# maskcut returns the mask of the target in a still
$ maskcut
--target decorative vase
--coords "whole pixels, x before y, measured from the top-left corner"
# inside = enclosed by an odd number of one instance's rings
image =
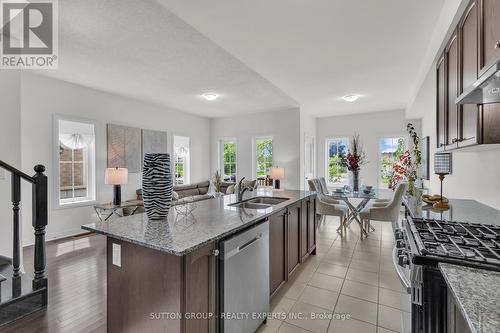
[[[359,192],[360,187],[359,184],[359,170],[356,170],[352,171],[352,184],[353,192]]]
[[[144,161],[142,183],[142,188],[144,207],[147,215],[150,220],[160,220],[165,218],[168,214],[171,205],[173,185],[172,180],[170,156],[169,154],[162,154],[148,153],[144,155]]]

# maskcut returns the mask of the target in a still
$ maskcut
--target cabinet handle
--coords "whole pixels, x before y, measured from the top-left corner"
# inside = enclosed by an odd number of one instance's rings
[[[440,146],[438,147],[442,147],[446,145],[442,143],[438,145]]]
[[[497,41],[495,44],[494,48],[497,49],[499,49],[500,47],[500,41]]]
[[[452,141],[452,143],[455,143],[459,141],[457,138],[454,138]]]
[[[218,256],[220,252],[219,251],[218,249],[214,249],[216,250],[212,250],[212,255],[216,257]]]

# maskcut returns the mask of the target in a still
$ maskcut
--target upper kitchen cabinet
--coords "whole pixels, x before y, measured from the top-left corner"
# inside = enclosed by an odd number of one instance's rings
[[[479,66],[481,71],[487,70],[490,66],[500,58],[500,0],[477,0],[480,6],[480,25],[479,23],[480,31],[480,62]]]
[[[447,129],[446,120],[446,77],[444,56],[442,56],[437,65],[437,149],[442,150],[446,145],[446,127]]]
[[[450,40],[445,50],[445,63],[447,83],[446,86],[446,116],[447,122],[446,133],[447,131],[446,149],[452,149],[457,147],[458,137],[458,107],[455,101],[458,96],[458,44],[457,31],[455,31]]]
[[[477,80],[478,76],[478,10],[477,1],[473,1],[467,9],[459,24],[458,30],[459,50],[459,73],[460,81],[459,94],[472,85]],[[459,117],[458,122],[458,146],[462,147],[479,144],[481,138],[479,125],[481,106],[466,104],[458,106]]]

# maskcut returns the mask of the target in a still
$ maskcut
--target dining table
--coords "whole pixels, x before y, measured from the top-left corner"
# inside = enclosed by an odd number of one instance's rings
[[[359,215],[361,211],[371,200],[375,200],[380,198],[380,191],[374,188],[369,192],[367,193],[362,190],[360,191],[353,191],[352,189],[348,189],[342,188],[329,192],[329,196],[333,198],[338,200],[342,200],[349,207],[349,212],[347,222],[348,226],[352,221],[356,221],[360,227],[360,231],[365,236],[367,236],[369,231],[374,231],[375,229],[370,225],[368,230],[365,229]],[[359,203],[355,206],[351,201],[351,199],[360,199]]]

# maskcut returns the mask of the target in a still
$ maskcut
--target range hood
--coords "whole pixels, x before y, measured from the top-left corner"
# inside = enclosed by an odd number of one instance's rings
[[[456,104],[479,104],[500,103],[500,59],[492,66],[470,87],[463,92],[456,100]]]

